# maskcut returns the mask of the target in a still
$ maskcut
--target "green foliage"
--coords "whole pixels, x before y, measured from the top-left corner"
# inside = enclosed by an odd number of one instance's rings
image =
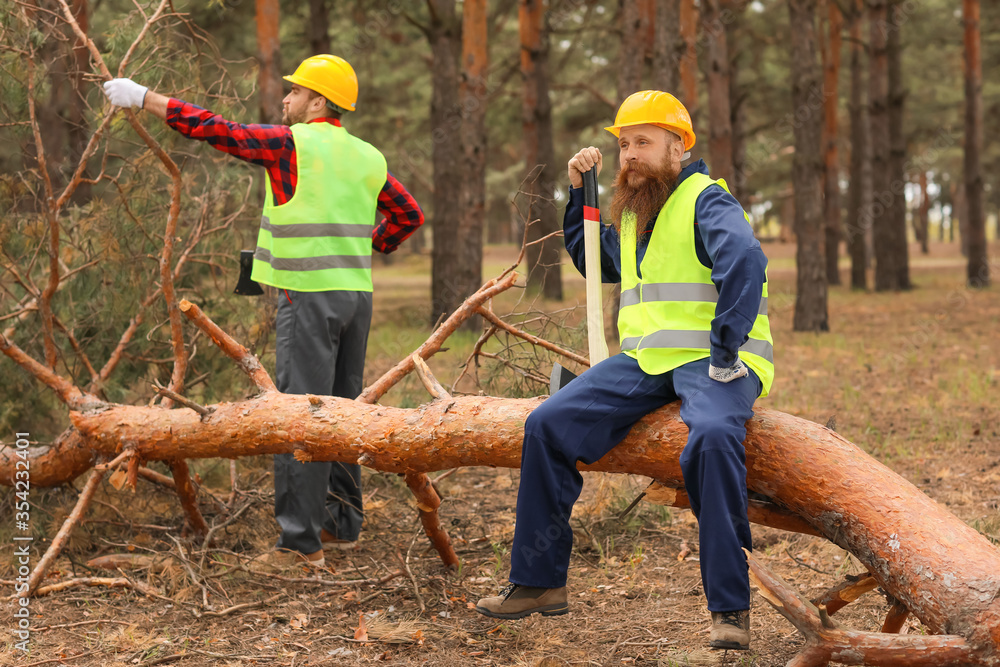
[[[146,402],[152,397],[149,381],[167,382],[172,369],[170,331],[162,296],[141,307],[157,284],[171,183],[159,162],[119,111],[112,119],[83,175],[101,181],[83,185],[59,212],[61,273],[70,274],[53,300],[54,314],[72,333],[96,371],[108,360],[133,317],[143,317],[116,370],[98,390],[113,401]],[[109,112],[94,68],[77,85],[65,73],[74,35],[51,14],[27,15],[21,4],[0,0],[0,66],[0,205],[5,213],[0,229],[0,318],[14,314],[48,283],[46,195],[29,118],[28,61],[34,62],[34,104],[56,197],[69,180],[81,149]],[[231,296],[239,249],[253,247],[259,210],[261,170],[183,138],[146,113],[138,113],[139,120],[181,167],[183,184],[173,263],[187,257],[175,283],[179,296],[199,303],[220,325],[271,363],[272,298],[248,299]],[[363,0],[331,8],[329,31],[332,51],[348,58],[360,75],[359,110],[344,120],[351,131],[381,148],[392,170],[417,197],[432,219],[430,177],[435,136],[429,123],[431,99],[430,45],[422,29],[431,19],[423,4]],[[253,122],[258,107],[254,4],[240,0],[183,1],[152,27],[130,55],[121,74],[239,121]],[[908,150],[915,166],[929,171],[940,198],[961,175],[963,98],[961,20],[954,3],[943,0],[905,2],[902,21]],[[603,183],[609,184],[615,154],[611,136],[600,129],[613,117],[617,101],[617,62],[622,41],[616,1],[556,0],[549,5],[551,99],[557,162],[587,143],[601,147],[609,160]],[[783,0],[759,0],[749,3],[732,33],[730,48],[745,112],[748,187],[757,212],[773,216],[788,190],[792,140],[787,11]],[[487,76],[487,239],[505,241],[519,238],[511,208],[524,174],[519,34],[515,4],[490,5],[490,65]],[[67,420],[51,393],[6,360],[5,382],[0,389],[0,431],[27,423],[55,434]],[[250,385],[204,338],[185,325],[185,340],[192,357],[187,394],[206,403],[240,396]],[[129,0],[93,3],[88,32],[115,76],[146,21]],[[282,70],[289,72],[310,52],[308,3],[285,3],[281,20]],[[986,188],[995,206],[1000,203],[1000,154],[992,128],[1000,119],[1000,83],[986,75],[984,82]],[[507,367],[486,363],[480,385],[487,392],[515,396],[538,395],[546,388]],[[414,319],[393,334],[372,332],[383,356],[411,351],[424,336],[422,305],[399,310]],[[983,70],[990,73],[1000,61],[1000,6],[982,3]],[[3,319],[4,328],[16,323],[12,339],[36,359],[44,358],[40,316],[30,311],[22,319]],[[556,357],[512,339],[504,341],[513,363],[545,377]],[[57,331],[58,372],[84,387],[91,374],[64,334]],[[840,109],[841,164],[848,165],[849,39],[845,38],[841,62]],[[532,331],[574,349],[582,349],[582,331],[553,320]],[[701,82],[694,118],[702,154],[707,153],[707,89]],[[200,230],[223,226],[190,247]],[[704,64],[705,36],[701,36],[696,48]],[[474,339],[451,342],[468,350]],[[144,2],[143,11],[150,16],[156,3]],[[973,384],[979,396],[988,386]]]

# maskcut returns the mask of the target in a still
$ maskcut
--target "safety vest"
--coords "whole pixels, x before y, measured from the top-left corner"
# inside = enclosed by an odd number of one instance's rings
[[[307,123],[292,125],[297,165],[297,181],[293,197],[287,202],[275,207],[270,179],[266,179],[266,197],[253,264],[252,278],[261,283],[284,289],[307,292],[342,290],[371,292],[372,235],[376,218],[377,198],[386,181],[386,160],[377,149],[332,123]]]
[[[684,364],[709,357],[711,324],[715,316],[718,292],[712,280],[711,271],[697,257],[694,239],[695,203],[703,190],[716,182],[729,192],[724,180],[713,180],[707,175],[696,172],[685,179],[671,195],[657,217],[641,267],[643,276],[640,280],[636,267],[636,234],[635,215],[621,223],[621,286],[619,332],[623,352],[636,359],[644,372],[654,375],[665,373]],[[758,313],[746,343],[739,348],[739,358],[755,372],[763,385],[762,396],[768,395],[774,376],[773,345],[767,313],[768,286],[765,278]]]

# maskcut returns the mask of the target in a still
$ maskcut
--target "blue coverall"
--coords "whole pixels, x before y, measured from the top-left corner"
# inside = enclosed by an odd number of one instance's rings
[[[575,462],[594,463],[624,439],[638,419],[674,400],[681,400],[680,416],[690,430],[680,461],[686,489],[699,524],[701,574],[710,612],[748,610],[750,597],[746,560],[741,548],[752,549],[748,519],[744,441],[746,421],[753,416],[752,406],[763,388],[755,372],[726,384],[708,377],[709,361],[718,368],[732,367],[758,313],[767,261],[736,199],[716,184],[700,193],[695,206],[695,243],[697,256],[710,271],[720,295],[711,328],[711,356],[660,375],[645,374],[634,359],[624,354],[614,355],[583,373],[533,411],[526,422],[509,581],[524,586],[551,588],[565,586],[572,545],[571,510],[583,487]],[[585,273],[582,189],[572,189],[564,220],[565,245],[577,269]],[[620,241],[614,226],[604,226],[601,233],[602,282],[620,282]],[[681,170],[678,183],[694,172],[709,173],[701,159]],[[648,232],[639,239],[636,261],[643,262],[649,239]]]

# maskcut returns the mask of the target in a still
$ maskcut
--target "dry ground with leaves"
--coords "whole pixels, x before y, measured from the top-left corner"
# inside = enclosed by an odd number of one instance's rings
[[[103,484],[87,521],[80,526],[46,583],[77,576],[124,576],[87,568],[88,559],[121,552],[144,560],[145,567],[122,572],[148,588],[145,595],[132,588],[72,588],[33,600],[31,655],[15,654],[9,633],[0,638],[0,665],[350,665],[383,662],[402,665],[783,665],[802,644],[799,634],[760,598],[754,598],[752,651],[746,653],[706,651],[707,621],[698,568],[697,527],[691,513],[641,503],[624,521],[617,515],[645,486],[648,479],[590,473],[572,522],[577,535],[570,571],[570,615],[499,623],[473,612],[474,601],[506,584],[518,471],[472,468],[440,473],[441,513],[463,563],[459,572],[446,572],[422,535],[413,501],[401,477],[365,471],[366,524],[359,550],[329,557],[326,571],[255,572],[254,561],[276,540],[268,460],[241,459],[238,491],[230,508],[228,461],[193,462],[201,480],[201,507],[210,524],[240,515],[219,532],[211,551],[191,546],[181,535],[182,516],[172,492],[141,479],[136,493]],[[772,319],[778,379],[765,405],[826,424],[833,417],[838,431],[905,477],[996,542],[1000,542],[1000,360],[1000,289],[967,292],[957,244],[932,246],[930,257],[911,254],[915,290],[905,294],[859,294],[842,287],[831,290],[829,334],[792,333],[794,247],[769,243]],[[426,338],[427,258],[406,257],[376,271],[376,309],[367,374],[372,380]],[[813,597],[863,568],[844,551],[821,539],[755,526],[753,547],[764,563],[804,595]],[[81,480],[72,488],[32,491],[38,546],[53,534],[75,501]],[[888,606],[882,595],[870,593],[835,617],[857,629],[878,630]],[[516,293],[497,301],[497,312],[565,309],[584,301],[582,280],[567,266],[566,301],[526,306]],[[456,337],[451,350],[431,360],[431,367],[447,387],[479,334]],[[12,526],[0,525],[0,579],[12,578]],[[414,405],[427,400],[410,381],[387,395],[383,403]],[[513,250],[489,249],[486,274],[510,261]],[[521,376],[507,388],[522,395],[548,391]],[[485,372],[484,388],[503,387],[500,371]],[[11,516],[12,493],[5,489],[0,515]],[[3,628],[10,626],[14,607],[5,600]],[[922,633],[920,622],[910,619],[904,631]],[[580,310],[563,313],[569,324],[583,316]],[[467,378],[458,389],[476,390]]]

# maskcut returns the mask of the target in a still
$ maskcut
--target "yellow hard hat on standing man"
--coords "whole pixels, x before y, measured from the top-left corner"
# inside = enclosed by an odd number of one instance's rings
[[[347,61],[337,56],[325,54],[308,57],[298,67],[292,75],[284,76],[284,79],[314,91],[321,95],[334,105],[348,111],[355,110],[358,93],[358,81],[355,71]]]

